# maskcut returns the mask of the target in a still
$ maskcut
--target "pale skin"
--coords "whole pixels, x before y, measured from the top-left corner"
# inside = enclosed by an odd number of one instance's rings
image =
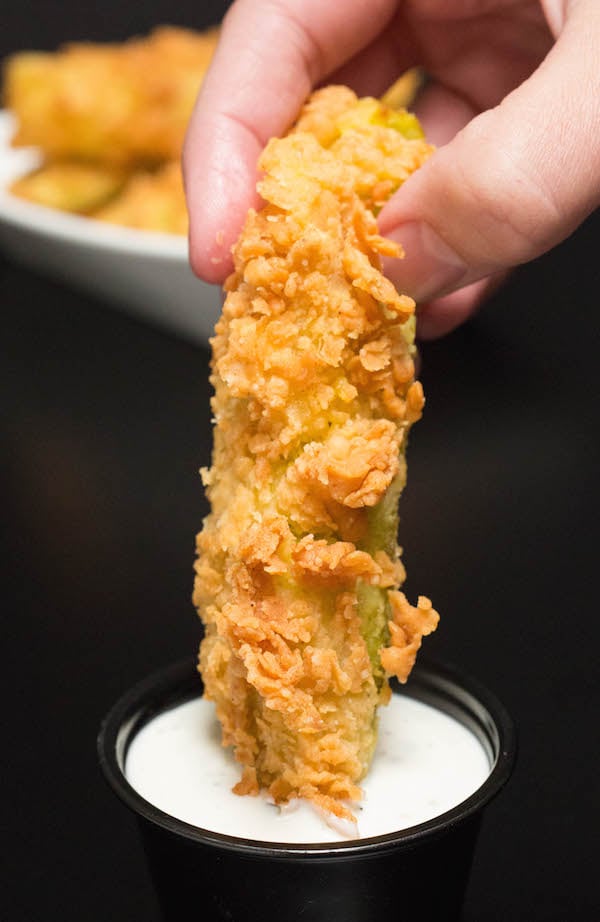
[[[230,250],[240,231],[248,208],[258,206],[256,160],[269,137],[284,134],[311,90],[322,83],[346,83],[360,95],[380,95],[406,68],[422,65],[432,79],[415,106],[429,139],[439,147],[429,161],[404,184],[379,215],[380,231],[403,244],[407,258],[389,261],[385,270],[398,287],[419,302],[418,328],[421,338],[440,336],[465,321],[508,270],[547,251],[569,235],[600,202],[600,0],[258,0],[236,0],[225,18],[221,40],[196,105],[184,149],[184,173],[190,216],[190,259],[195,272],[209,282],[222,283],[232,267]]]

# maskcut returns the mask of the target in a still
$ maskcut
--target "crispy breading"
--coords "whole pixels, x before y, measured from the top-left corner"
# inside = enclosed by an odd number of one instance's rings
[[[184,235],[188,232],[188,216],[180,164],[175,160],[151,172],[141,171],[133,174],[120,194],[103,207],[94,211],[92,216],[103,221],[139,229]]]
[[[121,192],[127,180],[127,174],[123,169],[109,165],[58,161],[43,165],[38,169],[16,180],[10,187],[11,193],[26,200],[48,207],[79,214],[89,214],[104,205]]]
[[[30,145],[40,147],[47,159],[77,159],[129,165],[141,162],[156,163],[177,158],[180,154],[187,125],[201,81],[208,67],[217,39],[217,28],[200,33],[180,28],[162,26],[146,37],[133,39],[120,44],[71,44],[55,53],[25,52],[8,58],[4,71],[4,104],[17,118],[17,131],[12,142],[17,146]]]
[[[396,543],[398,498],[407,477],[404,455],[409,427],[420,415],[424,401],[421,385],[414,380],[414,301],[397,292],[381,271],[381,255],[401,255],[401,247],[380,237],[373,212],[431,152],[410,114],[393,112],[372,99],[359,100],[345,87],[329,87],[313,94],[287,138],[270,140],[261,158],[263,210],[250,213],[234,251],[235,272],[226,282],[227,298],[212,341],[215,431],[212,468],[202,472],[212,509],[199,536],[194,599],[206,628],[199,659],[207,697],[215,701],[225,746],[232,745],[243,770],[237,793],[254,793],[265,787],[277,803],[301,796],[341,817],[352,818],[350,804],[361,799],[359,783],[367,770],[376,740],[376,708],[389,695],[384,670],[405,681],[423,636],[436,628],[437,616],[425,598],[412,608],[397,589],[405,576]]]
[[[184,29],[162,26],[144,38],[136,38],[121,44],[72,44],[54,53],[19,53],[8,60],[5,66],[4,98],[18,125],[12,140],[13,146],[36,145],[45,159],[41,168],[13,183],[11,193],[33,202],[135,228],[185,235],[189,227],[179,159],[186,127],[197,93],[217,41],[218,28],[199,33]]]
[[[180,163],[173,161],[153,170],[139,170],[129,173],[125,169],[105,164],[57,161],[47,164],[14,182],[10,188],[11,193],[30,202],[72,213],[84,215],[110,223],[145,230],[181,235],[188,233],[188,216]]]

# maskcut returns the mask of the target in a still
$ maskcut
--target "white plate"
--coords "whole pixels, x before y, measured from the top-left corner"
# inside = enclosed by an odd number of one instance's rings
[[[15,179],[39,164],[39,154],[33,149],[13,149],[9,146],[14,123],[9,113],[0,111],[0,245],[7,254],[31,268],[60,279],[79,289],[102,298],[197,341],[206,342],[212,331],[220,310],[220,289],[198,280],[189,268],[187,242],[184,237],[112,226],[89,218],[72,215],[24,201],[10,194],[6,188]]]

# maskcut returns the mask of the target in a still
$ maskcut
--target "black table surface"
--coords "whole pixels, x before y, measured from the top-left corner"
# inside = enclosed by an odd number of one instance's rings
[[[211,442],[207,351],[0,258],[1,340],[2,527],[4,662],[3,865],[2,917],[15,922],[40,919],[95,922],[156,919],[156,910],[133,820],[107,789],[96,765],[95,735],[102,716],[121,692],[155,668],[195,653],[201,630],[190,600],[194,536],[207,509],[197,470],[209,461]],[[426,644],[428,652],[474,673],[501,697],[519,724],[520,756],[512,781],[486,814],[465,908],[465,922],[588,922],[599,917],[597,874],[599,647],[600,630],[595,591],[599,530],[598,354],[600,349],[598,214],[558,249],[519,271],[477,317],[446,339],[422,347],[422,374],[428,405],[411,438],[408,486],[401,504],[401,540],[409,573],[407,592],[429,594],[442,614],[440,629]],[[14,13],[13,47],[22,47],[28,3]],[[172,18],[156,4],[149,6],[156,21]],[[146,26],[119,20],[123,35]]]

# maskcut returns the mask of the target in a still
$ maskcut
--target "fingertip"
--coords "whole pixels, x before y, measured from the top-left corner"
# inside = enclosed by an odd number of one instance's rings
[[[465,278],[467,267],[464,262],[426,222],[409,221],[398,225],[389,230],[382,228],[384,236],[400,244],[404,252],[404,259],[388,258],[384,260],[384,271],[400,291],[409,295],[419,302],[427,301],[447,290],[457,287]]]
[[[259,198],[255,188],[255,167],[238,162],[228,175],[220,164],[215,165],[196,163],[187,172],[186,185],[189,219],[189,256],[193,271],[203,279],[212,283],[221,283],[233,269],[232,248],[238,239],[248,210],[259,206]]]
[[[491,277],[481,279],[451,293],[419,306],[417,310],[417,336],[419,340],[425,341],[439,338],[451,332],[473,315],[483,300],[491,294],[501,283],[505,277],[505,273],[499,273]]]
[[[418,340],[423,341],[435,340],[448,334],[458,327],[471,316],[472,310],[466,308],[461,305],[454,306],[450,304],[445,304],[446,300],[452,298],[457,293],[453,293],[424,306],[417,314],[417,324],[416,335]]]
[[[189,252],[189,261],[193,272],[200,278],[208,283],[222,285],[226,278],[233,270],[233,262],[231,252],[231,247],[227,247],[216,236],[213,242],[207,246],[204,240],[199,241],[191,229],[188,240]]]

